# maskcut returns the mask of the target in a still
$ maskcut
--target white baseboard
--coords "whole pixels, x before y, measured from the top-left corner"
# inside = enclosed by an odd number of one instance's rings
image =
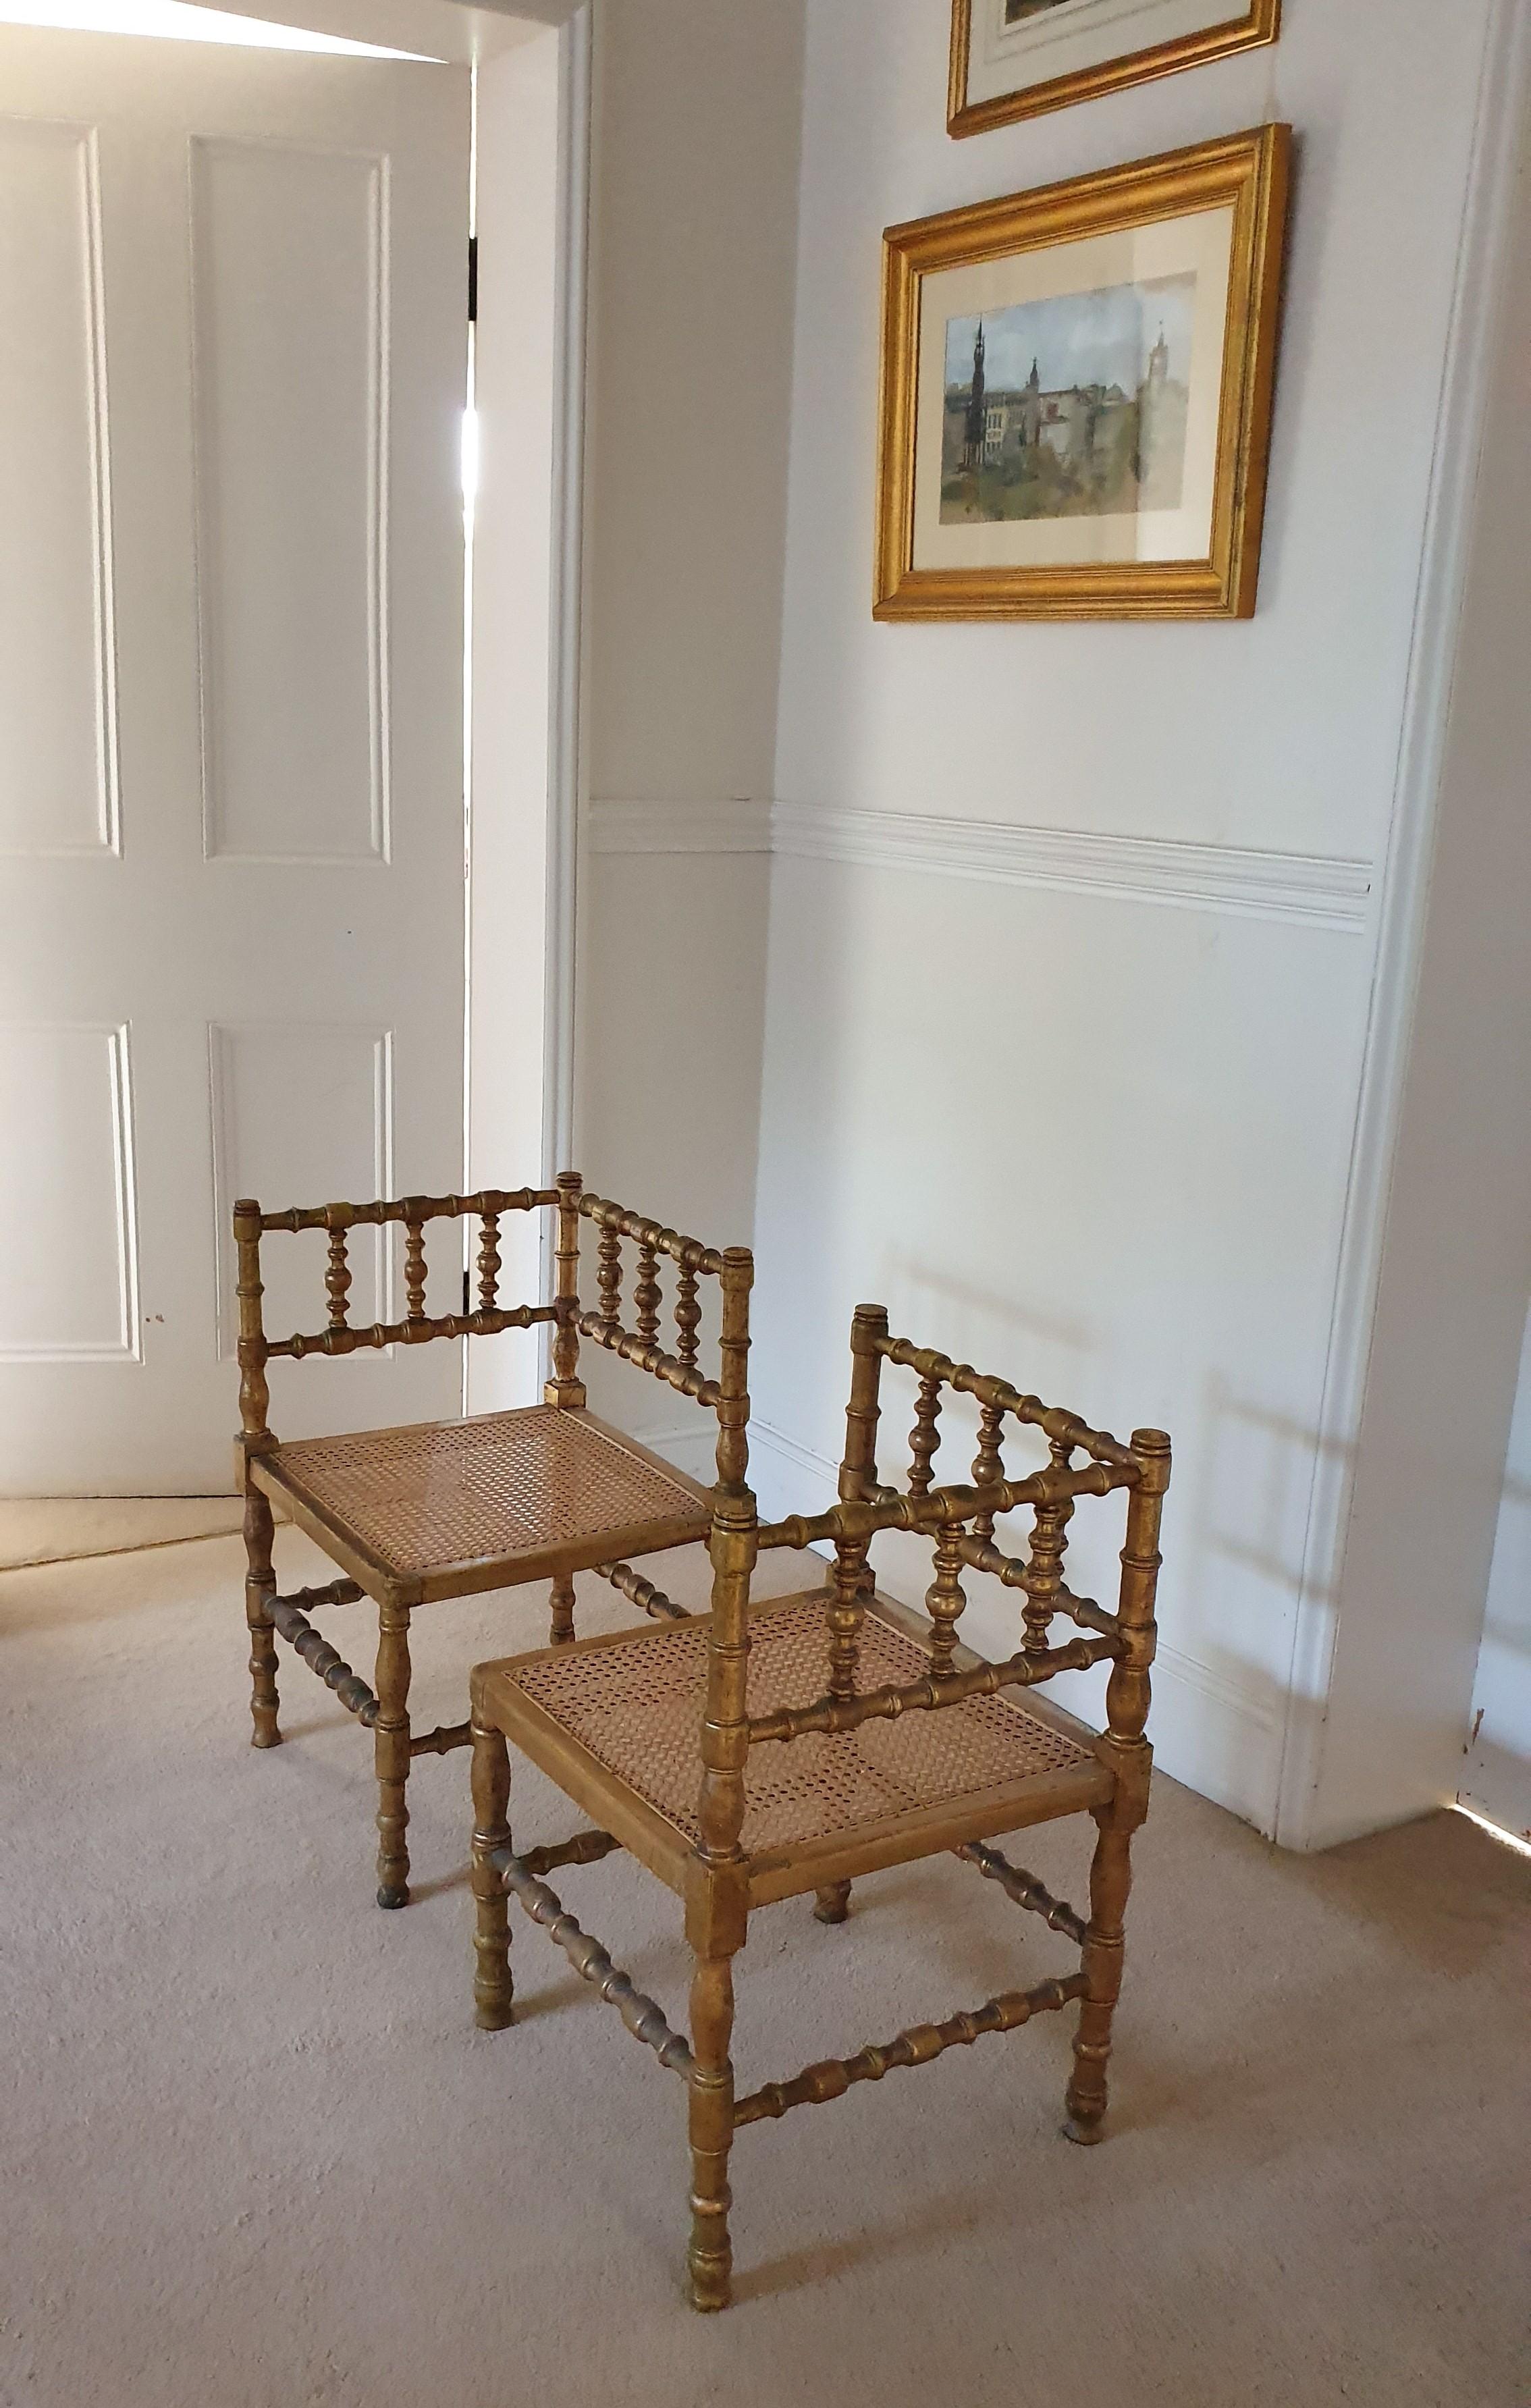
[[[751,1476],[763,1520],[777,1520],[792,1513],[823,1512],[837,1501],[838,1467],[765,1422],[751,1420],[749,1430]],[[660,1455],[692,1478],[709,1483],[714,1477],[716,1433],[710,1415],[699,1414],[686,1425],[633,1430],[634,1441]]]
[[[769,1424],[754,1418],[750,1426],[751,1480],[764,1519],[778,1520],[795,1513],[817,1513],[827,1510],[838,1500],[838,1465]]]
[[[673,1427],[631,1431],[634,1441],[664,1458],[689,1478],[709,1484],[715,1479],[716,1426],[710,1414],[698,1413],[690,1424]]]
[[[1273,1835],[1281,1761],[1282,1724],[1279,1711],[1160,1640],[1152,1673],[1152,1701],[1149,1728],[1158,1766],[1174,1779],[1236,1814],[1269,1837]]]

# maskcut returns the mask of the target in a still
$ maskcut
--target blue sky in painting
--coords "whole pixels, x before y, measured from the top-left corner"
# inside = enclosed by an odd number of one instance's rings
[[[1043,390],[1062,390],[1076,384],[1117,384],[1131,394],[1146,376],[1149,355],[1162,330],[1169,348],[1169,374],[1173,380],[1188,384],[1196,278],[1190,274],[1018,304],[984,316],[986,382],[992,390],[1023,386],[1037,358]],[[948,386],[966,386],[970,379],[978,316],[966,315],[947,321],[945,380]]]

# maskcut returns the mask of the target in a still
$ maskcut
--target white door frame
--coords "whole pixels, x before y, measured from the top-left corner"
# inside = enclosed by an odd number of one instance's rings
[[[479,307],[476,384],[480,474],[474,526],[473,707],[470,833],[467,1172],[470,1184],[546,1183],[567,1164],[573,1120],[576,893],[579,816],[586,301],[589,229],[592,7],[585,5],[559,30],[544,32],[480,64],[479,90]],[[535,1400],[544,1372],[539,1334],[468,1344],[467,1410],[480,1412]],[[551,1294],[551,1236],[542,1217],[504,1229],[506,1294]]]

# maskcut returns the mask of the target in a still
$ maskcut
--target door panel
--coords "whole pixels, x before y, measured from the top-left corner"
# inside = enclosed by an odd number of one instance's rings
[[[227,1350],[227,1213],[236,1191],[275,1208],[340,1196],[449,1189],[462,1180],[463,913],[461,415],[465,380],[466,73],[451,68],[0,27],[0,520],[7,533],[0,577],[0,1064],[8,1160],[0,1212],[0,1485],[10,1495],[227,1490],[237,1378]],[[272,1386],[279,1436],[460,1411],[460,1347],[444,1344],[290,1368]],[[269,1240],[272,1334],[324,1326],[322,1269],[295,1238]],[[447,1310],[461,1289],[459,1236],[432,1228],[433,1300]],[[355,1241],[353,1318],[371,1321],[390,1271]]]
[[[249,859],[378,861],[387,859],[386,597],[387,426],[385,164],[382,157],[259,143],[194,141],[191,149],[197,534],[207,853]]]
[[[11,1362],[128,1362],[140,1354],[128,1039],[125,1027],[32,1026],[0,1028],[0,1128],[21,1138],[0,1148],[0,1223],[7,1240],[0,1250],[0,1358]]]
[[[214,1028],[209,1056],[220,1306],[220,1352],[225,1362],[237,1360],[236,1268],[231,1224],[233,1202],[266,1180],[272,1193],[360,1197],[393,1193],[393,1074],[391,1031],[310,1024]],[[316,1301],[323,1292],[326,1241],[322,1232],[275,1236],[265,1247],[264,1310],[267,1330],[279,1338],[315,1326]],[[377,1230],[357,1230],[349,1245],[349,1317],[359,1326],[396,1319],[397,1283]]]
[[[95,155],[90,130],[71,123],[0,122],[0,525],[6,532],[0,593],[0,853],[92,853],[115,848],[117,814],[111,599]],[[54,704],[62,689],[73,704],[62,722]]]

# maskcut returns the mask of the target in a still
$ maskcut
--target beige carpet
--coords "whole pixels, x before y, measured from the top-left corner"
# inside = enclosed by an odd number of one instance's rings
[[[239,1530],[244,1504],[239,1497],[210,1498],[120,1498],[0,1499],[0,1570],[163,1545]]]
[[[329,1696],[283,1652],[287,1745],[265,1756],[247,1747],[238,1543],[222,1541],[0,1576],[5,2194],[0,2208],[0,2399],[12,2408],[1515,2408],[1531,2395],[1525,2243],[1530,2105],[1525,2042],[1531,1868],[1454,1815],[1300,1862],[1165,1782],[1140,1848],[1109,2145],[1081,2152],[1057,2137],[1068,2038],[1061,2017],[741,2135],[734,2158],[738,2305],[723,2318],[695,2318],[680,2295],[686,2171],[681,2091],[525,1921],[515,1931],[523,2021],[501,2036],[471,2028],[465,1757],[423,1760],[413,1784],[418,1903],[393,1916],[373,1906],[366,1745]],[[760,1915],[739,1970],[741,2075],[752,2084],[1066,1962],[1063,1943],[948,1859],[866,1883],[847,1928],[823,1931],[800,1901]],[[560,1877],[572,1908],[679,2016],[687,1975],[674,1901],[622,1859]],[[529,1601],[441,1607],[419,1618],[422,1716],[457,1719],[469,1657],[535,1641],[542,1610]],[[1014,1849],[1079,1898],[1085,1834],[1061,1828]],[[526,1841],[568,1828],[568,1810],[523,1775],[516,1828]],[[366,1625],[356,1608],[329,1617],[336,1642],[365,1665]],[[312,1572],[312,1551],[284,1531],[285,1578]]]

